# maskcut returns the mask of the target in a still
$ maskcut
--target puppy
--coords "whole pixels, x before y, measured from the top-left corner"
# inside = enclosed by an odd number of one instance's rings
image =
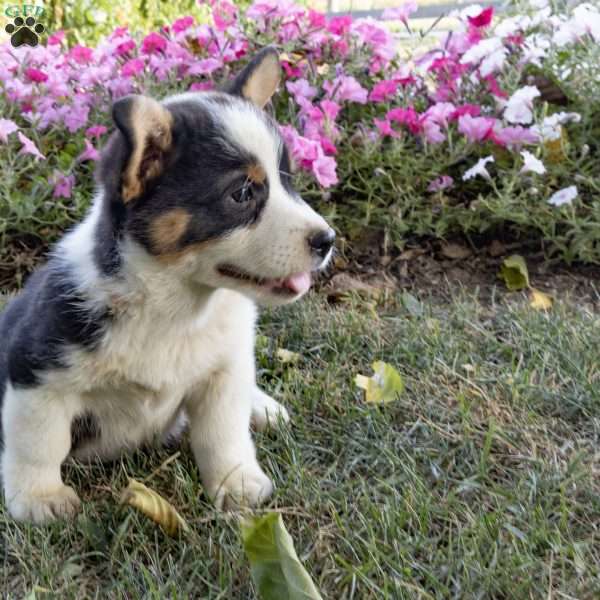
[[[15,519],[43,522],[74,513],[80,504],[77,494],[61,480],[61,464],[67,457],[112,459],[123,451],[163,438],[185,418],[205,491],[220,508],[242,503],[254,506],[268,497],[274,487],[257,462],[250,432],[251,418],[258,427],[287,416],[285,409],[256,386],[254,356],[256,305],[281,305],[298,299],[310,288],[311,272],[324,267],[330,258],[335,235],[323,218],[305,204],[292,187],[288,155],[276,123],[263,109],[281,81],[277,52],[268,48],[259,53],[224,92],[183,93],[161,102],[142,96],[130,96],[115,102],[112,113],[116,128],[104,149],[97,170],[98,191],[88,216],[59,242],[47,264],[32,275],[21,294],[12,300],[0,316],[0,386],[2,437],[2,480],[7,509]]]

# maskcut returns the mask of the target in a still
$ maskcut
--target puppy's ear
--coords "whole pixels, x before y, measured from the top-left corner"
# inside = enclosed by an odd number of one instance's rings
[[[265,106],[275,92],[281,80],[281,71],[278,54],[274,48],[266,47],[257,54],[226,89],[229,93],[245,97],[261,108]]]
[[[148,182],[155,178],[163,172],[167,156],[172,145],[172,131],[173,121],[171,113],[158,102],[148,97],[139,95],[130,95],[119,100],[113,105],[112,114],[115,123],[124,137],[129,148],[129,155],[123,170],[121,178],[121,193],[124,203],[130,202],[142,194]]]

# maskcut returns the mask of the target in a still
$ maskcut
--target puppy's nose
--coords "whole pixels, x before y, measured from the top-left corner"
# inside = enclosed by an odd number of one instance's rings
[[[319,231],[311,235],[308,239],[309,245],[316,255],[322,258],[325,257],[333,245],[335,240],[335,233],[333,229],[329,228],[330,229]]]

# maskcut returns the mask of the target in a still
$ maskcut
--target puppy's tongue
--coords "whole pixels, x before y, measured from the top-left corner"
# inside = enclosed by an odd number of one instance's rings
[[[281,280],[281,287],[286,288],[290,290],[296,294],[302,294],[306,293],[309,289],[311,284],[311,276],[309,272],[303,272],[301,273],[294,274],[289,277],[285,279]]]

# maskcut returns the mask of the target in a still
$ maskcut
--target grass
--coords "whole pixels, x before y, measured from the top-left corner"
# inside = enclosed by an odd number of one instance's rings
[[[599,314],[571,302],[559,302],[549,315],[535,312],[519,300],[498,299],[484,305],[473,295],[460,294],[446,305],[424,297],[422,316],[411,316],[397,302],[376,313],[365,303],[330,309],[316,296],[290,308],[263,315],[258,354],[261,385],[292,409],[293,426],[257,436],[260,460],[277,484],[277,493],[265,510],[280,510],[298,552],[326,599],[436,598],[598,598],[600,594],[600,493],[598,440],[600,435],[600,365],[598,359]],[[111,465],[66,466],[65,478],[81,492],[85,510],[75,521],[42,528],[16,524],[0,512],[3,595],[17,599],[36,589],[36,598],[254,598],[248,565],[242,553],[237,515],[216,513],[204,498],[188,446],[138,453]],[[174,541],[133,509],[119,507],[117,499],[129,476],[139,478],[168,498],[192,525],[193,532]],[[380,358],[396,366],[406,381],[406,392],[394,403],[384,406],[367,406],[352,381],[355,373],[370,373],[370,363]],[[283,364],[275,358],[278,347],[301,353],[299,364]]]

